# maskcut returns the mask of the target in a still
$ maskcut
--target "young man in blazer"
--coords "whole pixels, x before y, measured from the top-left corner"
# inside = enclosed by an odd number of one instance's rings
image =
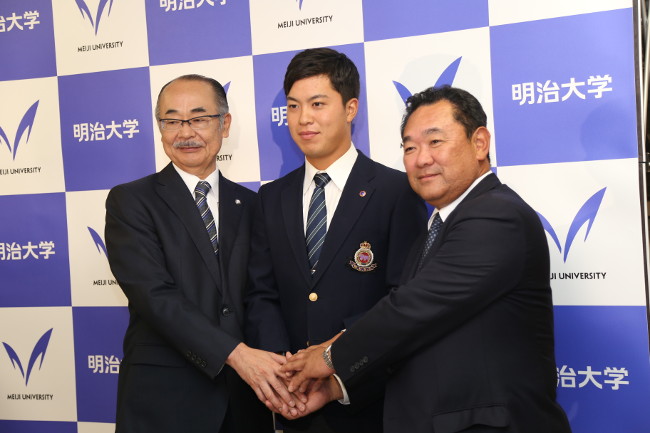
[[[486,128],[486,116],[479,102],[469,93],[460,89],[445,87],[423,91],[409,98],[402,126],[404,163],[412,188],[436,209],[430,221],[429,234],[418,241],[411,251],[402,283],[329,347],[320,346],[297,356],[284,367],[288,370],[299,370],[290,390],[306,378],[322,377],[337,372],[349,392],[376,375],[389,374],[384,419],[384,432],[437,433],[570,433],[570,427],[565,413],[556,401],[556,369],[554,351],[553,313],[547,239],[536,212],[491,172],[489,160],[490,134]],[[335,399],[340,393],[340,388],[328,387],[320,391]]]
[[[250,290],[247,296],[246,323],[247,339],[252,346],[279,353],[292,352],[327,341],[351,325],[397,284],[405,263],[405,253],[419,234],[425,231],[426,212],[423,201],[410,189],[405,174],[374,162],[354,148],[351,139],[352,122],[358,111],[360,84],[358,71],[353,62],[343,54],[327,48],[308,49],[296,55],[289,64],[284,79],[288,125],[292,138],[305,156],[305,164],[287,175],[261,187],[259,194],[259,203],[253,230],[250,271]],[[333,402],[316,414],[294,422],[283,422],[285,432],[325,432],[376,433],[381,431],[381,418],[384,383],[378,382],[348,395],[343,403]]]
[[[156,114],[164,149],[172,162],[160,172],[111,189],[106,202],[106,236],[108,256],[112,271],[129,301],[130,320],[124,339],[124,358],[119,372],[116,431],[122,433],[134,432],[251,433],[271,431],[271,417],[237,373],[249,383],[263,400],[269,398],[281,407],[270,387],[277,388],[290,404],[291,398],[275,375],[284,357],[250,348],[243,344],[243,296],[246,282],[252,218],[256,194],[226,179],[216,167],[216,158],[224,137],[228,137],[231,118],[224,89],[216,80],[198,75],[185,75],[163,86],[158,98]]]

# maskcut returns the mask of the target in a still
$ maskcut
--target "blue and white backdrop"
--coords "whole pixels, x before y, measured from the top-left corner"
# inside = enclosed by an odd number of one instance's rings
[[[0,432],[104,433],[113,430],[117,374],[122,356],[121,341],[127,322],[126,301],[109,270],[103,239],[105,197],[111,186],[150,174],[167,163],[151,111],[158,91],[165,82],[186,72],[215,76],[227,88],[234,125],[219,157],[219,167],[228,177],[254,190],[298,166],[302,158],[288,135],[282,79],[287,62],[299,49],[327,45],[348,54],[359,67],[362,79],[361,109],[353,130],[355,145],[374,159],[402,170],[399,124],[407,95],[438,83],[450,83],[473,92],[485,106],[493,136],[492,162],[501,179],[521,194],[540,214],[549,238],[556,319],[558,394],[576,433],[650,432],[650,393],[644,237],[638,87],[635,3],[631,0],[548,0],[540,3],[515,0],[37,0],[1,0],[0,9],[0,343]]]

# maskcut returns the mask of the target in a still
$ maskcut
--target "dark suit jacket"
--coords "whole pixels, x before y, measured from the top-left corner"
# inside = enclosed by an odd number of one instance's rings
[[[243,303],[252,216],[256,194],[219,175],[219,253],[216,257],[192,195],[170,163],[160,172],[114,188],[109,193],[106,204],[106,242],[111,269],[129,301],[130,321],[124,339],[124,356],[119,375],[117,412],[117,432],[136,432],[218,432],[230,400],[236,407],[240,400],[233,401],[233,389],[241,389],[235,373],[223,363],[236,345],[242,341]]]
[[[388,292],[391,287],[397,285],[405,263],[405,254],[418,236],[426,230],[426,211],[422,201],[409,187],[405,174],[372,161],[360,152],[341,196],[323,245],[316,274],[310,275],[305,241],[302,198],[303,194],[304,166],[271,183],[262,186],[259,193],[259,208],[255,219],[250,270],[251,289],[247,297],[246,334],[251,345],[270,351],[296,351],[311,344],[322,343],[349,326]],[[383,384],[350,395],[352,404],[347,408],[334,401],[323,410],[330,425],[338,430],[359,433],[366,431],[377,432],[381,427],[381,405],[379,401],[383,395]],[[370,243],[376,269],[366,272],[355,270],[350,264],[363,241]],[[374,400],[375,404],[353,413],[368,400]],[[309,301],[310,292],[318,295],[317,301]]]
[[[571,431],[565,414],[556,401],[556,370],[554,354],[553,311],[550,283],[548,247],[544,231],[536,214],[521,198],[492,174],[479,183],[449,216],[443,225],[420,271],[415,270],[424,238],[413,249],[403,284],[383,299],[333,345],[331,353],[335,369],[348,387],[352,388],[387,369],[392,373],[387,384],[384,423],[385,432],[434,433],[471,432],[563,433]]]

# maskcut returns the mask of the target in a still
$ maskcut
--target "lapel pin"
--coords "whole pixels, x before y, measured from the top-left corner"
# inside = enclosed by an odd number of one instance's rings
[[[242,202],[238,199],[236,199],[235,202],[236,205],[240,205],[241,203]]]
[[[365,197],[366,196],[366,192],[367,191],[363,190],[359,192],[359,196],[361,197]]]

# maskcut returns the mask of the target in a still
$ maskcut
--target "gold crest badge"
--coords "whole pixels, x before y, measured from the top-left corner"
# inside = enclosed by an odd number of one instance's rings
[[[350,260],[349,265],[354,269],[361,272],[366,272],[371,271],[377,268],[377,263],[374,263],[374,255],[371,249],[371,243],[365,241],[360,244],[360,248],[355,252],[354,257],[354,261]]]

